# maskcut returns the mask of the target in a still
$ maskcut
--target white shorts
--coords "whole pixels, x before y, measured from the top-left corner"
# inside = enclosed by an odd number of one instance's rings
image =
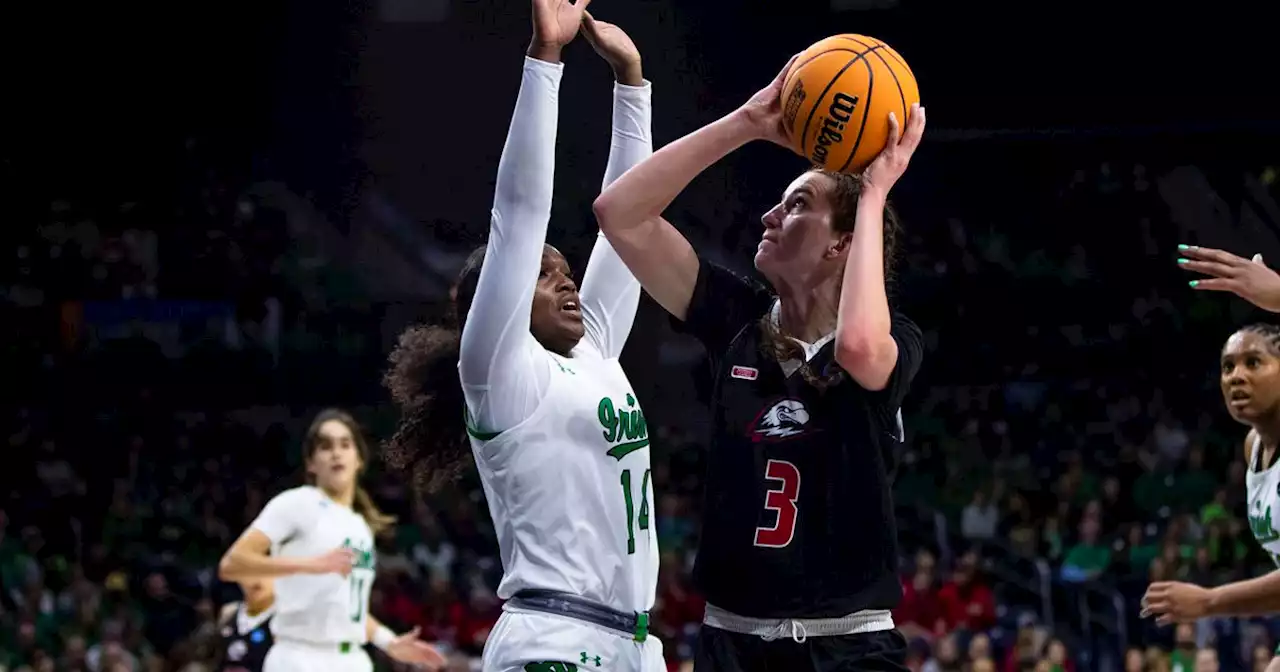
[[[666,672],[661,641],[655,636],[649,635],[643,643],[625,634],[565,616],[507,609],[496,623],[487,640],[483,653],[483,672]]]
[[[323,645],[277,638],[265,657],[263,668],[263,672],[373,672],[372,661],[362,646],[353,645],[348,652],[343,653],[338,643]]]

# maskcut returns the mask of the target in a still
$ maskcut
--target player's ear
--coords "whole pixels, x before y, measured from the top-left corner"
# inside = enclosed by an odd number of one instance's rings
[[[840,256],[850,247],[852,239],[852,231],[845,233],[840,233],[829,247],[827,253],[828,258],[834,258]]]

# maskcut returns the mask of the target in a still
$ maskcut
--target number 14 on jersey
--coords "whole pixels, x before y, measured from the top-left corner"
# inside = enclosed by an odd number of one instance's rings
[[[632,473],[630,469],[624,469],[621,475],[621,486],[623,491],[627,521],[627,554],[635,554],[636,548],[635,531],[637,527],[641,530],[648,530],[650,526],[650,516],[648,496],[651,469],[645,470],[641,479],[640,488],[640,507],[637,515],[632,488]]]

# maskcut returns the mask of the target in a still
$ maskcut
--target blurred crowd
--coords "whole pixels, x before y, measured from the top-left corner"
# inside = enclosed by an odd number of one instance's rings
[[[1016,163],[1018,148],[992,152],[1016,183],[997,208],[963,180],[919,179],[936,197],[901,202],[910,231],[896,283],[897,298],[926,330],[926,367],[904,410],[909,440],[898,475],[904,599],[894,617],[911,642],[911,669],[930,672],[1263,670],[1280,633],[1269,619],[1225,619],[1165,629],[1138,618],[1137,601],[1149,580],[1174,578],[1212,585],[1274,568],[1253,542],[1243,516],[1242,430],[1230,424],[1215,395],[1217,347],[1245,315],[1224,299],[1191,294],[1171,259],[1182,232],[1158,190],[1168,165],[1077,159],[1074,170]],[[300,430],[319,405],[351,406],[377,440],[392,421],[376,382],[388,335],[398,331],[384,307],[353,297],[316,309],[316,286],[334,287],[316,279],[320,264],[292,243],[285,215],[246,196],[249,184],[194,168],[188,189],[168,200],[85,203],[70,195],[53,200],[35,228],[3,231],[0,319],[15,327],[2,359],[16,400],[3,411],[10,487],[0,506],[0,671],[216,670],[219,606],[237,598],[237,590],[214,577],[216,559],[274,493],[298,482]],[[400,523],[380,551],[372,612],[398,630],[416,626],[452,653],[455,670],[478,669],[478,656],[502,606],[493,591],[501,572],[485,504],[474,477],[426,500],[374,465],[371,492]],[[672,671],[687,669],[704,604],[688,580],[698,533],[702,427],[665,420],[661,378],[696,378],[699,367],[659,360],[663,373],[652,389],[637,389],[656,425],[654,476],[662,566],[653,628],[663,638]],[[957,158],[937,157],[935,171],[958,171],[973,155]],[[729,257],[754,241],[723,239]]]

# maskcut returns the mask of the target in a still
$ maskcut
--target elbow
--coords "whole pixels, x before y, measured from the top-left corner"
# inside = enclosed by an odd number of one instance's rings
[[[886,387],[897,362],[897,344],[888,333],[881,337],[875,337],[842,335],[837,340],[835,356],[837,362],[860,386],[870,391],[879,391]]]
[[[619,223],[617,215],[616,199],[611,196],[608,190],[596,198],[593,204],[593,212],[596,218],[600,230],[608,236],[612,231],[616,231]]]

